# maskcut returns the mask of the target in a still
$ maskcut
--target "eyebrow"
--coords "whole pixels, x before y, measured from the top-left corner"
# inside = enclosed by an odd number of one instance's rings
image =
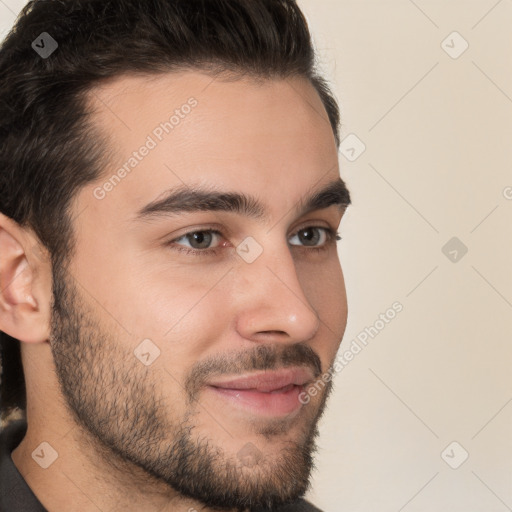
[[[234,213],[265,222],[269,222],[270,217],[263,203],[253,196],[237,192],[220,191],[209,188],[181,185],[168,193],[163,198],[155,200],[146,205],[136,213],[135,220],[142,221],[163,217],[171,216],[186,212],[207,211],[221,211]],[[295,208],[300,216],[316,210],[325,209],[333,205],[337,205],[341,211],[351,204],[350,194],[343,180],[340,179],[330,183],[322,189],[300,199]]]

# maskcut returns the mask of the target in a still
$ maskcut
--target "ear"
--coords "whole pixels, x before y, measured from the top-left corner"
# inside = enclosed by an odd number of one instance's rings
[[[14,338],[27,343],[37,343],[48,341],[50,334],[50,316],[52,292],[51,281],[51,266],[49,260],[48,253],[39,240],[31,231],[23,228],[13,220],[0,213],[0,330]]]

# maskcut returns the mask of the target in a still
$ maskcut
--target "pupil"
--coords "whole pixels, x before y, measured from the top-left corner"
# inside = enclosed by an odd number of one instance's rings
[[[315,229],[314,231],[311,227],[307,229],[303,230],[302,229],[301,234],[305,240],[309,242],[313,241],[312,245],[316,245],[318,241],[318,234]]]
[[[189,234],[189,242],[190,240],[192,246],[196,248],[206,248],[210,245],[211,241],[211,236],[213,236],[209,233],[207,234],[204,232],[196,232],[191,235],[191,237]],[[195,247],[195,243],[200,245],[200,247]]]

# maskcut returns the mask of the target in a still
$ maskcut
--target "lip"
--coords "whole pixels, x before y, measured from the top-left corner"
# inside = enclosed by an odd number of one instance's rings
[[[240,377],[209,383],[210,386],[223,389],[242,390],[252,390],[264,393],[268,393],[279,390],[291,385],[302,386],[313,379],[314,375],[309,369],[302,367],[296,367],[292,368],[288,368],[277,371],[267,371],[255,373]]]
[[[207,389],[211,390],[217,397],[234,407],[254,415],[269,417],[276,417],[289,415],[299,410],[303,405],[299,399],[299,395],[304,389],[304,385],[314,378],[313,373],[305,368],[290,368],[273,372],[261,372],[235,378],[209,383]]]

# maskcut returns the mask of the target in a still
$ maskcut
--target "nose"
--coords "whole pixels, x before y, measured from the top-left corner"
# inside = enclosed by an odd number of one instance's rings
[[[309,302],[301,285],[294,260],[288,248],[280,248],[272,251],[265,249],[260,257],[251,264],[240,262],[239,273],[238,288],[236,293],[238,310],[237,321],[237,329],[240,335],[246,339],[254,341],[279,341],[286,342],[291,344],[306,341],[314,337],[319,328],[320,320],[318,315]]]

